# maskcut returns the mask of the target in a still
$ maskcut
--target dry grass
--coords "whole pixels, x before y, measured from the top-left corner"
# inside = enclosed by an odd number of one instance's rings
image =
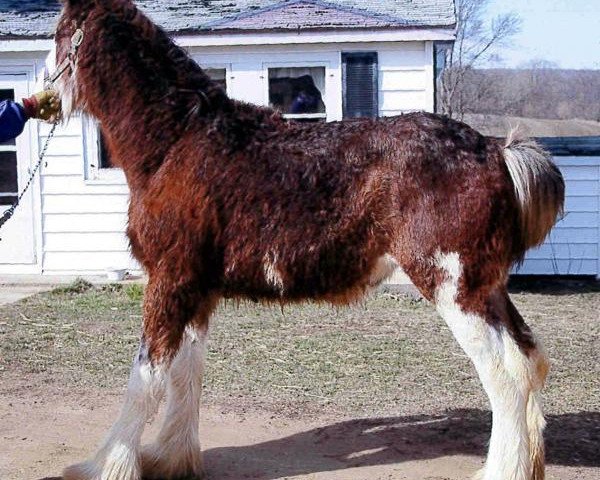
[[[454,408],[488,408],[474,370],[430,305],[406,297],[380,294],[358,307],[340,310],[314,305],[287,307],[283,310],[261,306],[224,304],[218,311],[213,322],[208,360],[205,401],[233,409],[258,408],[285,414],[328,412],[348,414],[416,414]],[[23,388],[36,388],[56,392],[100,390],[113,393],[125,384],[130,364],[138,343],[142,292],[139,286],[95,288],[81,283],[72,287],[37,296],[0,309],[0,393],[16,393]],[[594,411],[600,408],[598,349],[600,342],[600,288],[589,286],[515,294],[513,298],[523,314],[544,342],[553,361],[553,371],[545,396],[549,414],[583,411]]]
[[[525,135],[536,137],[558,137],[581,136],[600,136],[600,122],[590,120],[574,119],[567,120],[547,119],[517,117],[497,115],[481,114],[467,114],[464,121],[485,135],[505,137],[512,128],[519,126]]]

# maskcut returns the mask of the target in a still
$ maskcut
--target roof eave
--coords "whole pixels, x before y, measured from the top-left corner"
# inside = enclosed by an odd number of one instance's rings
[[[398,31],[438,29],[443,30],[455,30],[456,24],[446,25],[434,25],[399,25],[367,26],[363,27],[353,26],[347,26],[309,27],[289,28],[285,27],[275,28],[249,29],[231,29],[225,28],[203,29],[182,29],[170,33],[173,35],[180,35],[184,36],[193,35],[248,34],[273,33],[298,33],[354,31],[366,32],[373,31]]]
[[[407,41],[454,41],[456,36],[454,26],[443,27],[382,28],[378,29],[369,28],[361,29],[357,28],[282,30],[258,31],[254,32],[242,31],[179,31],[174,35],[180,45],[191,47],[245,46],[264,45],[323,44],[350,43],[398,42]]]
[[[413,26],[369,27],[353,27],[284,29],[228,30],[221,29],[211,30],[185,29],[168,33],[176,39],[178,43],[184,46],[230,46],[276,44],[316,43],[384,42],[407,41],[453,41],[455,37],[455,25],[431,25],[429,26]],[[0,52],[15,51],[38,51],[49,50],[53,42],[53,36],[43,35],[0,35]]]

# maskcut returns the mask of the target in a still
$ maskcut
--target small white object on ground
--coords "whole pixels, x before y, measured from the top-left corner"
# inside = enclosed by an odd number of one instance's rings
[[[106,275],[108,280],[112,282],[120,282],[124,280],[126,275],[127,271],[126,269],[120,269],[111,267],[106,269]]]

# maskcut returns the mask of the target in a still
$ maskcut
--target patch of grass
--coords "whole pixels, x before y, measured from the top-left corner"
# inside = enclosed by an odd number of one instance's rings
[[[78,294],[87,292],[93,288],[93,284],[85,279],[78,278],[72,283],[68,285],[55,288],[51,293],[57,295]]]
[[[116,293],[121,292],[125,289],[124,288],[123,284],[117,283],[112,283],[108,284],[102,285],[99,288],[101,291],[109,293]]]
[[[125,292],[129,299],[133,301],[142,301],[144,293],[144,286],[141,284],[130,284],[125,287]]]
[[[220,306],[213,318],[207,363],[205,401],[238,408],[263,408],[282,413],[332,411],[353,414],[408,414],[439,411],[448,408],[487,408],[487,403],[472,366],[428,302],[382,294],[369,299],[364,305],[343,309],[308,304],[283,308],[227,303]],[[4,378],[0,386],[0,392],[42,384],[60,391],[74,389],[115,391],[125,386],[131,362],[138,345],[143,289],[139,284],[100,288],[70,289],[32,297],[20,303],[0,308],[0,369]],[[516,304],[543,341],[553,361],[553,369],[545,395],[549,413],[599,409],[600,394],[595,386],[600,375],[596,350],[600,342],[600,292],[588,290],[583,293],[562,290],[559,294],[520,293],[513,296]]]
[[[141,318],[139,302],[130,300],[121,291],[112,291],[91,286],[82,293],[74,293],[72,288],[65,288],[27,299],[17,304],[7,306],[0,310],[0,318],[6,318],[5,326],[0,327],[0,366],[6,373],[26,377],[32,376],[32,380],[69,386],[87,388],[97,386],[104,388],[114,387],[123,377],[127,377],[133,353],[138,343]]]

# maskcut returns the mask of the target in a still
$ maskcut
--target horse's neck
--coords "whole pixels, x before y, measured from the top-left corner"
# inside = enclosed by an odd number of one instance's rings
[[[156,88],[147,88],[148,82],[137,78],[125,69],[119,69],[117,65],[101,63],[94,74],[99,75],[97,81],[93,80],[89,95],[91,99],[89,107],[101,124],[117,164],[122,167],[130,181],[136,179],[143,183],[147,182],[147,177],[156,171],[175,142],[180,139],[193,112],[194,100],[190,101],[189,93],[181,93],[174,86],[165,93]],[[201,126],[201,119],[197,123]]]
[[[100,45],[85,62],[84,83],[89,110],[101,123],[117,162],[125,171],[128,178],[143,177],[153,173],[160,165],[167,153],[185,132],[190,122],[194,122],[194,129],[202,128],[205,118],[227,107],[229,101],[186,54],[168,41],[162,32],[154,30],[147,19],[139,17],[136,21],[148,23],[147,28],[132,29],[132,34],[127,44],[121,45],[114,44]],[[152,32],[142,37],[139,30]]]

